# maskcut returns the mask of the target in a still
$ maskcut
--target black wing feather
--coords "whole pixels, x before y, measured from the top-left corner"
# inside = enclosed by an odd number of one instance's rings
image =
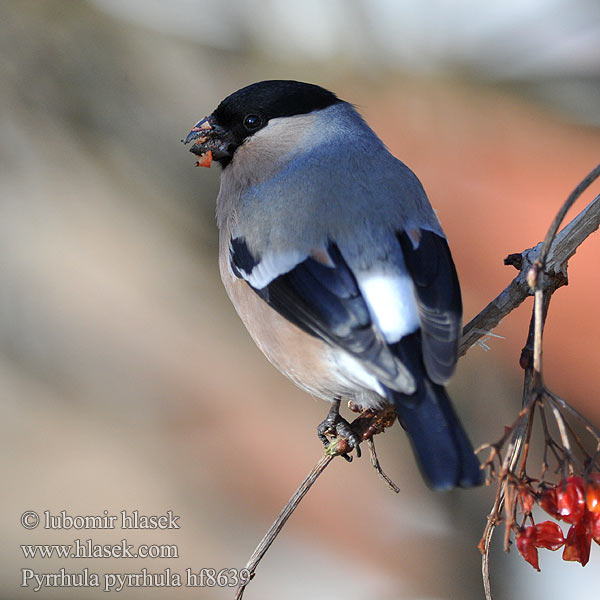
[[[399,233],[397,237],[401,245],[406,265],[415,285],[415,291],[418,304],[422,336],[423,359],[427,373],[433,382],[440,384],[446,383],[453,373],[456,365],[462,326],[462,303],[459,283],[456,271],[447,242],[443,237],[426,230],[420,230],[420,243],[415,249],[407,232]]]
[[[262,289],[252,289],[280,314],[300,328],[332,345],[341,347],[360,360],[368,364],[374,374],[385,384],[393,388],[406,386],[412,379],[410,375],[394,357],[386,343],[373,325],[367,305],[361,293],[355,278],[336,245],[331,242],[326,249],[334,266],[327,266],[310,257],[301,262],[288,272],[278,276]],[[231,246],[231,261],[234,272],[239,278],[240,263],[250,264],[248,248],[242,238],[237,238]]]

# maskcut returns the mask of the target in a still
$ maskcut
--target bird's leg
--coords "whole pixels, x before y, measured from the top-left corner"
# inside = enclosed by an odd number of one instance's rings
[[[354,448],[358,457],[360,457],[361,453],[359,445],[360,441],[359,437],[352,429],[349,422],[340,415],[339,412],[341,402],[341,398],[337,397],[333,401],[327,416],[317,427],[317,435],[324,445],[328,446],[330,442],[326,436],[331,435],[337,437],[346,438],[351,449]],[[349,459],[346,455],[342,455],[346,458]]]

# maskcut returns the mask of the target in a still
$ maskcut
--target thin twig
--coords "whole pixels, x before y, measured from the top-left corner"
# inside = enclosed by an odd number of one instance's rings
[[[566,418],[561,414],[564,424],[570,439],[574,441],[578,448],[584,459],[591,459],[591,456],[588,452],[577,433]],[[546,395],[552,405],[553,401],[550,396]]]
[[[545,237],[539,259],[543,270],[545,269],[551,246],[559,228],[567,213],[576,201],[583,193],[600,175],[600,163],[585,177],[571,193],[557,214]]]
[[[553,393],[549,390],[546,390],[545,393],[550,396],[553,401],[560,405],[561,408],[569,412],[581,422],[591,435],[595,437],[600,442],[600,430],[594,426],[580,413],[574,408],[557,395]]]
[[[491,588],[491,582],[489,572],[489,557],[491,541],[493,536],[494,529],[496,525],[496,518],[493,523],[489,520],[493,517],[488,516],[488,523],[491,525],[485,528],[484,540],[482,558],[482,573],[485,596],[486,600],[493,600]],[[500,510],[503,508],[499,504],[498,509]]]
[[[459,349],[459,356],[463,356],[479,339],[493,330],[500,322],[506,316],[521,304],[531,293],[527,280],[527,272],[538,257],[543,243],[539,243],[534,247],[521,252],[522,264],[520,272],[502,292],[484,308],[481,312],[465,325]],[[597,196],[585,209],[566,226],[558,234],[548,253],[546,260],[546,272],[566,275],[566,264],[576,251],[579,245],[600,226],[600,196]],[[597,173],[599,166],[591,173]]]
[[[558,446],[551,435],[549,429],[545,412],[545,407],[542,403],[541,411],[540,411],[542,427],[543,427],[545,441],[544,448],[544,463],[548,469],[547,454],[548,448],[551,451],[558,466],[560,466],[562,460],[557,451]]]
[[[563,417],[557,405],[553,402],[551,402],[551,409],[554,415],[555,420],[558,428],[561,439],[562,445],[570,456],[572,454],[569,436],[567,431]]]
[[[372,465],[378,474],[381,479],[386,483],[390,490],[396,493],[400,493],[400,489],[382,469],[379,462],[376,451],[373,439],[371,438],[367,440],[367,443],[369,451]]]
[[[525,440],[523,446],[524,446],[519,475],[519,479],[522,479],[526,472],[526,467],[527,457],[529,452],[531,437],[533,429],[533,425],[535,410],[537,403],[533,402],[531,405],[531,411],[528,416],[526,423],[526,429],[521,440]],[[515,467],[517,462],[515,461]]]
[[[544,294],[543,289],[539,288],[535,290],[534,305],[534,331],[534,355],[533,368],[537,378],[541,378],[542,366],[542,333],[543,329],[542,306]],[[543,276],[541,270],[538,276],[539,281],[538,285],[543,285]]]
[[[340,455],[346,457],[346,453],[352,449],[345,438],[336,437],[328,445],[323,456],[295,492],[259,544],[248,561],[245,568],[249,573],[249,578],[236,589],[235,600],[240,600],[248,583],[252,580],[257,566],[283,527],[302,499],[334,457]],[[391,427],[396,419],[396,413],[394,407],[390,405],[380,410],[367,410],[362,412],[350,425],[353,432],[363,441],[371,441],[373,436],[384,432],[386,428]],[[379,467],[379,472],[385,476]]]
[[[245,589],[254,576],[256,568],[288,519],[297,507],[302,499],[328,465],[333,460],[334,456],[323,455],[306,478],[300,485],[263,538],[254,551],[247,563],[245,567],[250,573],[249,579],[237,588],[234,600],[241,600]]]

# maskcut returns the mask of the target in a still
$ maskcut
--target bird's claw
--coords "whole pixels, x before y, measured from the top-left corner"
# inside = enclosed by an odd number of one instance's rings
[[[361,456],[360,445],[360,438],[352,429],[350,423],[339,414],[340,400],[335,400],[326,418],[317,426],[317,434],[319,438],[326,447],[329,454],[336,455],[342,455],[349,463],[352,459],[347,453],[355,448],[357,457]],[[328,435],[337,438],[331,443],[327,436]]]

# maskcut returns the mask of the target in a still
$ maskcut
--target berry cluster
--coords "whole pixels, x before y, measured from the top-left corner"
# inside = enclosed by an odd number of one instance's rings
[[[558,485],[545,484],[536,492],[526,485],[519,486],[518,495],[524,514],[533,522],[531,511],[535,502],[547,513],[555,519],[568,523],[570,527],[565,538],[559,525],[553,521],[545,521],[518,529],[516,536],[517,547],[523,558],[539,571],[538,548],[544,548],[554,551],[564,546],[562,558],[566,561],[577,561],[584,567],[589,559],[592,539],[600,545],[600,473],[593,473],[586,478],[576,475],[572,475],[560,481]]]

